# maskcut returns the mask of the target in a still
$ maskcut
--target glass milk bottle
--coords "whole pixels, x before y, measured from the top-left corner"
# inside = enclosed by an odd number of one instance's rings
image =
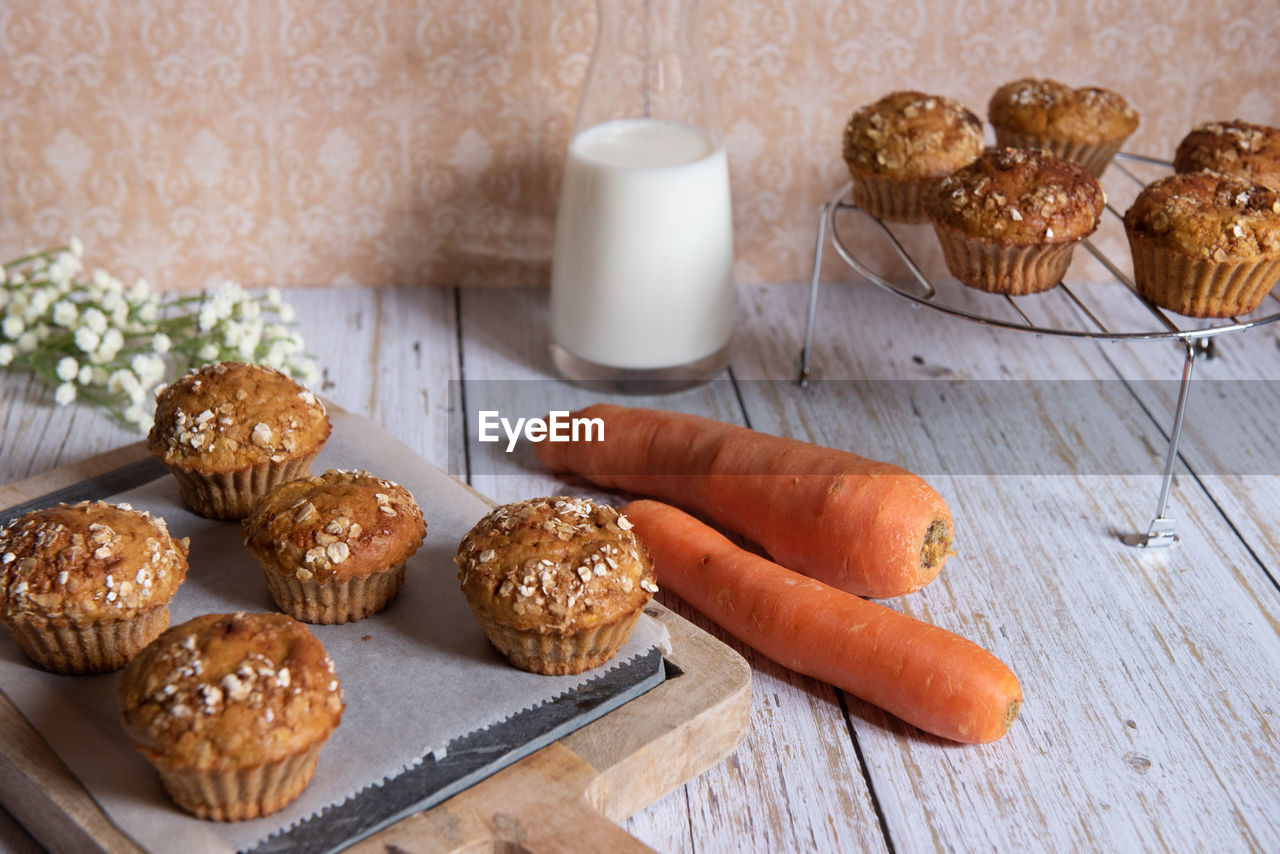
[[[598,31],[569,146],[556,227],[551,290],[551,351],[556,368],[568,379],[625,390],[669,390],[707,380],[724,368],[734,324],[733,241],[728,164],[716,121],[713,87],[701,39],[701,0],[597,0]]]

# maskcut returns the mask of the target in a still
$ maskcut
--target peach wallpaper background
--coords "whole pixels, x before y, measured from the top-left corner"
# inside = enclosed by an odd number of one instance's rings
[[[0,255],[80,236],[89,262],[125,277],[143,275],[162,289],[194,289],[228,278],[255,285],[543,285],[547,279],[562,161],[595,33],[595,0],[154,0],[5,0],[0,6]],[[800,281],[808,277],[817,207],[845,181],[839,135],[851,110],[895,88],[916,88],[960,98],[981,115],[995,86],[1025,74],[1106,86],[1124,93],[1143,115],[1129,150],[1168,157],[1179,138],[1197,121],[1238,117],[1280,125],[1280,3],[1275,0],[1053,0],[1049,2],[886,0],[706,0],[705,33],[732,171],[739,282]]]

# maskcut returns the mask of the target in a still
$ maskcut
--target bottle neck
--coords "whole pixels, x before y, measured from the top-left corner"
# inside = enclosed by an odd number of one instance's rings
[[[712,80],[702,37],[702,0],[597,0],[597,36],[583,87],[574,128],[575,134],[612,120],[643,118],[685,125],[699,129],[719,144],[720,135]]]

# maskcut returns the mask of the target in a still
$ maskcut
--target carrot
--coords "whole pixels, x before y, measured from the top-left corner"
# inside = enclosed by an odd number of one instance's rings
[[[535,444],[536,455],[552,470],[574,472],[602,486],[672,502],[757,542],[780,564],[857,595],[881,598],[905,594],[921,588],[937,575],[951,551],[953,519],[945,502],[923,479],[895,465],[866,459],[853,454],[687,414],[598,404],[572,414],[574,418],[602,419],[603,435]]]
[[[637,500],[621,509],[654,560],[659,584],[680,596],[739,640],[786,667],[828,683],[889,712],[920,729],[957,742],[984,743],[1001,739],[1017,716],[1023,696],[1016,676],[994,655],[963,637],[806,577],[737,547],[722,534],[674,507],[651,500]]]

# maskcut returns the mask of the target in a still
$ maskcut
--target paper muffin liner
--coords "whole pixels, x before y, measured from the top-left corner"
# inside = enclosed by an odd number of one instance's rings
[[[405,578],[405,562],[401,561],[382,571],[340,582],[329,581],[319,582],[313,579],[303,580],[292,574],[286,575],[271,567],[263,567],[268,587],[273,599],[281,610],[298,620],[314,624],[339,624],[360,620],[382,610],[398,595]]]
[[[996,145],[1018,148],[1038,148],[1047,150],[1060,158],[1078,163],[1099,179],[1111,161],[1129,137],[1095,143],[1075,142],[1055,139],[1043,136],[1022,133],[995,127]]]
[[[38,616],[5,616],[4,622],[22,651],[42,669],[64,675],[86,675],[110,672],[122,668],[143,648],[168,627],[169,610],[167,602],[123,620],[106,620],[77,624],[70,622],[60,624]]]
[[[1077,241],[1021,246],[1006,246],[990,240],[972,236],[952,227],[935,221],[933,225],[939,240],[948,270],[963,284],[982,291],[1016,296],[1038,293],[1052,289],[1062,281],[1070,264]]]
[[[857,172],[851,168],[850,173],[853,180],[852,193],[855,204],[864,211],[882,220],[909,223],[918,223],[927,221],[923,203],[924,191],[938,179],[929,178],[903,179]]]
[[[182,499],[193,512],[205,517],[222,520],[237,520],[249,515],[256,504],[271,488],[281,483],[307,476],[313,461],[319,453],[319,448],[309,456],[277,463],[268,461],[231,473],[203,472],[175,465],[167,466],[177,481]]]
[[[1248,314],[1255,310],[1280,278],[1280,257],[1237,261],[1217,261],[1190,257],[1172,250],[1151,239],[1128,234],[1134,268],[1134,283],[1138,292],[1152,303],[1185,316],[1208,318],[1223,318]]]
[[[610,660],[627,641],[643,609],[641,605],[633,612],[625,615],[615,622],[570,633],[540,632],[532,630],[521,630],[494,620],[490,614],[475,611],[475,617],[491,643],[515,666],[524,670],[546,675],[566,675],[577,674],[601,665]]]
[[[183,766],[148,751],[143,752],[158,772],[164,789],[178,806],[200,818],[221,821],[238,821],[256,818],[278,811],[297,798],[313,777],[320,750],[328,735],[299,753],[274,761],[242,769],[200,769]]]

